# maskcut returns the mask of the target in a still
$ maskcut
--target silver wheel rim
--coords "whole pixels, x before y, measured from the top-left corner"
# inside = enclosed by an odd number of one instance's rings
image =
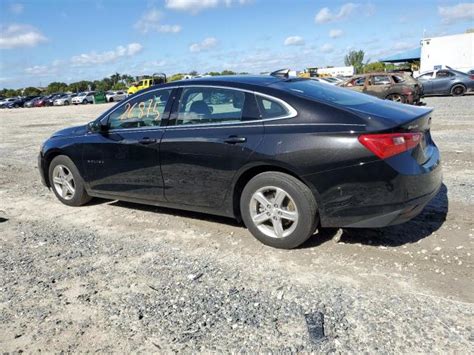
[[[400,95],[394,94],[396,95],[391,95],[390,98],[390,100],[397,102],[401,102],[402,100]]]
[[[256,191],[252,196],[249,207],[252,221],[257,228],[265,235],[272,238],[283,238],[287,237],[293,233],[297,226],[299,215],[296,205],[292,197],[287,192],[280,188],[272,186],[266,186]]]
[[[53,180],[53,184],[55,189],[59,196],[66,200],[70,200],[74,197],[75,191],[75,182],[72,173],[66,166],[60,164],[54,167],[52,176]]]

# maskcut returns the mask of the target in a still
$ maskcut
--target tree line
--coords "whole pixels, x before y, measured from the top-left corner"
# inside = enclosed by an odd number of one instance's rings
[[[118,90],[126,90],[132,83],[137,81],[137,78],[127,74],[116,73],[108,77],[106,77],[101,80],[88,81],[84,80],[68,84],[63,82],[51,82],[44,88],[32,87],[28,87],[20,89],[9,89],[5,88],[0,91],[0,96],[8,97],[38,95],[43,95],[64,92],[71,92],[76,93],[89,90],[101,91]],[[166,79],[169,81],[181,80],[187,76],[194,76],[198,75],[197,71],[192,71],[188,73],[176,73]],[[210,72],[203,74],[206,75],[216,76],[223,75],[235,75],[237,73],[230,70],[225,70],[221,72]],[[248,74],[246,73],[238,73],[240,74]]]

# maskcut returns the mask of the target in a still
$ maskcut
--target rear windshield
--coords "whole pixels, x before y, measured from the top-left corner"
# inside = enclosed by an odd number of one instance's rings
[[[350,107],[357,106],[369,103],[379,102],[378,98],[353,91],[349,89],[320,83],[313,80],[291,80],[293,81],[280,82],[276,84],[279,88],[292,93],[296,95],[319,101]]]

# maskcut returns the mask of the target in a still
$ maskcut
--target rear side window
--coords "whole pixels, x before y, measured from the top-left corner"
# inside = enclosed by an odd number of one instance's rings
[[[436,78],[441,78],[450,77],[454,76],[454,74],[448,71],[440,70],[442,71],[438,71],[436,75]]]
[[[275,87],[288,91],[296,95],[324,102],[347,106],[357,106],[370,103],[380,102],[380,99],[369,95],[363,94],[350,90],[331,85],[324,84],[311,80],[298,79],[290,81],[278,83]]]
[[[401,76],[396,75],[392,76],[392,77],[395,83],[402,83],[406,80]]]
[[[275,118],[285,117],[289,114],[288,110],[281,104],[273,100],[265,98],[261,96],[257,95],[256,98],[262,118],[264,119]]]
[[[372,77],[371,77],[370,81],[372,85],[389,85],[391,82],[389,76],[383,75],[376,75]]]
[[[180,101],[177,123],[179,125],[215,123],[226,123],[241,122],[245,100],[245,93],[237,90],[208,87],[191,87],[183,89]]]

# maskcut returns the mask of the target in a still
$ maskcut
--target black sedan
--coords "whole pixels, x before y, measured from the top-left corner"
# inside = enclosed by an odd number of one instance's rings
[[[50,187],[61,202],[71,206],[83,205],[93,197],[130,201],[233,217],[242,220],[255,237],[264,243],[278,248],[293,248],[307,240],[318,227],[380,227],[405,222],[417,215],[437,193],[442,181],[439,152],[430,135],[431,109],[404,105],[309,80],[267,76],[237,76],[233,77],[205,78],[165,84],[142,91],[119,103],[88,124],[58,131],[43,144],[39,157],[39,168],[43,182]]]

